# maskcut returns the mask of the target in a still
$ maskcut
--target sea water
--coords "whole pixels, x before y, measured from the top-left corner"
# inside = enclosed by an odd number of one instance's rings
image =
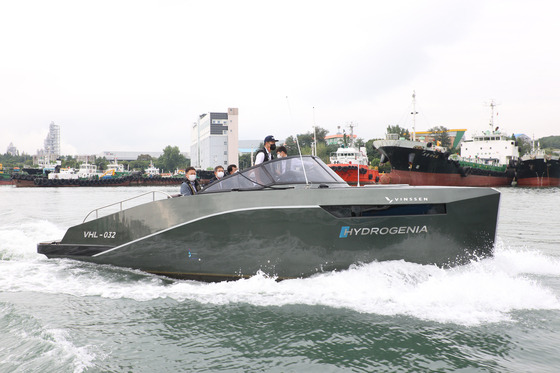
[[[449,269],[398,261],[379,262],[357,265],[345,271],[324,273],[308,278],[278,282],[262,274],[238,281],[215,283],[172,280],[133,270],[64,260],[50,260],[36,253],[37,242],[61,238],[68,227],[80,223],[91,210],[149,191],[160,190],[175,194],[179,187],[43,188],[16,188],[2,186],[0,195],[0,372],[216,372],[332,372],[458,371],[465,372],[558,372],[560,366],[560,188],[527,189],[521,188],[502,188],[497,240],[494,257]]]

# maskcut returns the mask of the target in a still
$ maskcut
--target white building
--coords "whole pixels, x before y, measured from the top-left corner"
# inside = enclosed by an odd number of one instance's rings
[[[228,108],[227,113],[207,113],[200,115],[198,121],[193,124],[191,135],[191,164],[196,168],[204,169],[213,168],[218,165],[226,167],[230,164],[234,164],[238,165],[239,158],[238,151],[238,108]]]
[[[45,164],[55,163],[56,159],[60,157],[61,153],[61,149],[60,130],[60,126],[53,123],[55,122],[51,122],[49,126],[49,132],[46,137],[44,141],[44,149],[37,149],[37,154],[33,156],[33,164],[38,164],[42,166]]]
[[[49,132],[46,139],[44,141],[44,155],[54,156],[56,157],[60,156],[61,152],[60,145],[60,126],[53,123],[55,122],[51,122],[49,128]]]

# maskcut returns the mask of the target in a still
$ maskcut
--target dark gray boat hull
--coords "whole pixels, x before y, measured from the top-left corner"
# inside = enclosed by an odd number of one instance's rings
[[[474,258],[491,255],[495,237],[500,193],[490,188],[457,188],[390,186],[357,188],[307,188],[207,194],[156,201],[93,220],[70,228],[61,241],[40,243],[37,251],[51,258],[66,258],[133,268],[174,277],[204,280],[222,280],[251,276],[260,271],[279,278],[306,277],[320,272],[346,269],[353,264],[389,260],[403,260],[418,263],[446,266],[464,263]]]

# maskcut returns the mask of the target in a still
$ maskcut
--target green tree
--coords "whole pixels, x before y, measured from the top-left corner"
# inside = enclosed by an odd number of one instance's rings
[[[101,157],[96,157],[94,164],[97,165],[98,170],[104,170],[106,169],[109,162],[105,157],[99,158]]]
[[[25,166],[31,166],[33,162],[33,157],[27,154],[23,153],[14,156],[10,154],[6,153],[4,154],[0,154],[0,162],[3,166],[3,168],[8,168],[19,167],[21,168]]]
[[[129,170],[143,171],[149,167],[150,165],[150,161],[148,160],[142,160],[136,159],[138,160],[130,161],[128,162],[128,166]]]
[[[313,140],[316,133],[317,139],[317,147],[318,149],[320,144],[326,144],[325,138],[328,134],[328,130],[320,127],[316,127],[315,131],[309,131],[303,134],[296,134],[302,154],[311,154],[311,148],[313,144]],[[295,138],[294,136],[289,136],[285,141],[285,145],[288,151],[288,155],[295,155],[299,153]]]
[[[239,156],[239,165],[238,165],[240,170],[251,167],[252,162],[251,161],[251,153],[244,153]]]
[[[532,142],[530,141],[526,141],[521,138],[518,138],[516,141],[519,151],[519,156],[522,156],[531,152],[532,148]]]
[[[140,154],[137,158],[138,161],[148,161],[148,162],[153,160],[152,156],[148,154]]]
[[[549,136],[541,138],[538,141],[540,145],[541,148],[546,149],[560,149],[560,136]]]
[[[176,168],[186,168],[187,160],[180,152],[179,148],[176,146],[173,147],[169,145],[163,149],[163,153],[158,159],[156,163],[156,167],[161,168],[165,171],[169,172],[173,172]]]
[[[427,131],[433,132],[433,136],[435,144],[433,145],[437,145],[449,148],[452,145],[450,137],[447,131],[449,130],[446,127],[442,126],[436,126],[431,128]]]
[[[398,125],[388,125],[387,128],[387,134],[398,134],[400,138],[404,138],[408,140],[410,140],[410,133],[408,129],[403,128]]]
[[[79,163],[76,159],[71,156],[66,156],[62,161],[61,166],[65,168],[72,168],[76,169],[79,168]]]

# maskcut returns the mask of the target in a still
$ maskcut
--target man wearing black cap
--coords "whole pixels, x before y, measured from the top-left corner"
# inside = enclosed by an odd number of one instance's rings
[[[255,165],[261,164],[262,163],[273,159],[273,156],[271,152],[272,151],[276,149],[276,142],[279,140],[273,139],[275,138],[271,135],[265,137],[264,142],[264,147],[261,149],[259,149],[256,155],[255,161]]]

